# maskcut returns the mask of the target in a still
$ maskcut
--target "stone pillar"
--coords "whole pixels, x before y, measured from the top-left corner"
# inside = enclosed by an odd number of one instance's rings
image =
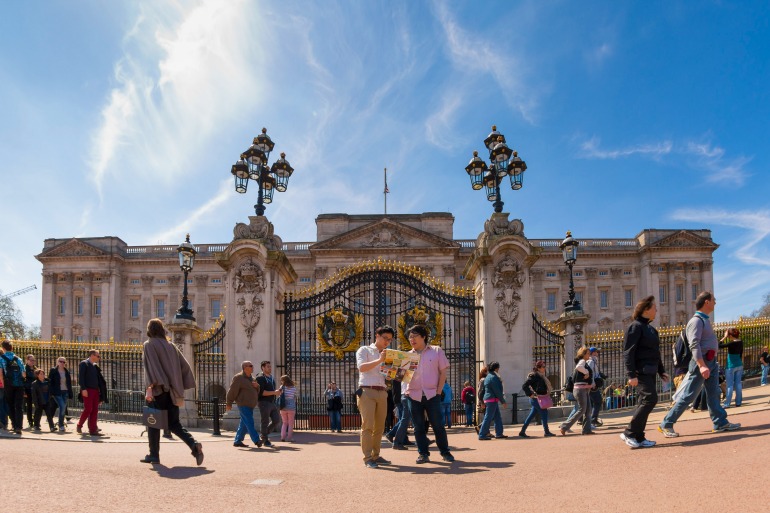
[[[172,275],[168,277],[169,289],[169,303],[167,308],[172,320],[177,310],[181,307],[182,297],[182,281],[183,275]]]
[[[668,305],[669,325],[674,325],[676,322],[676,283],[675,276],[677,263],[672,262],[667,263],[668,283]]]
[[[279,318],[274,312],[282,308],[283,294],[287,285],[297,280],[297,275],[283,251],[281,239],[273,234],[273,225],[263,216],[250,216],[250,224],[238,223],[234,230],[234,239],[218,257],[217,263],[226,271],[226,285],[224,298],[226,323],[225,350],[227,357],[227,377],[241,371],[241,362],[248,359],[258,365],[261,360],[270,360],[275,368],[281,363],[282,326],[278,324]]]
[[[715,294],[714,290],[714,286],[712,270],[713,261],[704,261],[701,265],[703,280],[701,291],[709,291],[713,294]]]
[[[598,271],[598,268],[586,268],[584,271],[586,275],[586,287],[584,297],[584,303],[582,307],[584,311],[592,311],[596,312],[599,311],[597,288],[596,280]]]
[[[127,277],[123,277],[118,271],[113,270],[108,273],[109,283],[102,285],[102,315],[103,337],[105,340],[112,336],[117,341],[123,341],[123,304],[121,304],[123,284]]]
[[[624,293],[622,285],[622,268],[610,268],[611,278],[612,278],[611,295],[611,301],[613,316],[613,320],[614,324],[613,329],[622,329],[624,299]]]
[[[557,322],[560,331],[564,337],[564,357],[562,361],[562,375],[566,380],[566,377],[572,375],[574,367],[574,360],[577,350],[585,343],[584,329],[590,316],[582,311],[576,311],[562,314]]]
[[[538,258],[538,253],[525,237],[523,231],[523,223],[517,219],[509,222],[507,213],[494,214],[485,224],[484,232],[479,236],[477,247],[462,274],[473,280],[477,299],[484,308],[484,318],[480,324],[482,334],[479,338],[479,353],[485,361],[499,361],[501,366],[500,373],[504,382],[506,394],[516,393],[532,366],[532,348],[533,342],[531,317],[534,307],[530,269]]]
[[[73,286],[74,276],[72,272],[65,272],[63,274],[65,278],[65,291],[64,295],[65,301],[65,315],[63,335],[65,340],[72,340],[74,339],[72,326],[73,328],[74,302],[74,288]]]
[[[186,360],[194,371],[194,358],[192,346],[198,339],[202,331],[197,325],[196,321],[172,317],[172,321],[166,324],[166,327],[170,333],[172,342],[179,347]],[[195,399],[195,389],[185,390],[185,404],[183,408],[180,408],[180,420],[183,425],[189,427],[198,427],[198,417],[197,406],[194,401]]]
[[[154,280],[154,276],[146,275],[141,276],[142,286],[142,293],[140,305],[139,320],[140,318],[141,325],[145,325],[151,318],[155,317],[155,313],[153,310],[153,304],[152,287]]]
[[[206,290],[209,280],[209,275],[194,274],[195,291],[195,315],[201,326],[205,326],[207,323],[206,321],[208,317],[208,310]]]
[[[530,275],[532,299],[533,308],[537,310],[542,309],[542,311],[547,311],[547,298],[543,283],[543,279],[545,271],[542,269],[530,269]]]
[[[55,273],[48,271],[44,271],[43,274],[41,319],[41,340],[51,340],[55,316],[55,306],[56,298],[54,281],[55,279]]]
[[[85,336],[85,340],[90,341],[92,340],[91,327],[92,329],[92,291],[93,273],[89,271],[85,271],[83,274],[84,289],[83,300],[84,304],[83,305],[83,331]]]

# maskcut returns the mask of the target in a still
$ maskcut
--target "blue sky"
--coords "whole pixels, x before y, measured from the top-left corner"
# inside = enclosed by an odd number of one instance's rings
[[[323,212],[381,213],[383,168],[389,168],[389,213],[454,212],[456,238],[475,238],[493,209],[481,191],[472,191],[464,167],[495,123],[528,164],[523,190],[504,190],[505,211],[523,220],[528,238],[559,238],[569,228],[577,238],[632,237],[644,228],[709,228],[718,245],[714,266],[719,319],[725,320],[752,312],[770,290],[770,213],[767,178],[770,107],[770,9],[766,2],[376,1],[189,1],[52,1],[0,3],[0,190],[3,194],[0,288],[5,293],[41,282],[41,266],[34,258],[48,237],[117,235],[131,245],[181,242],[189,230],[193,242],[229,242],[234,224],[252,215],[257,193],[235,194],[229,168],[264,125],[276,144],[271,163],[282,150],[296,170],[286,193],[277,193],[266,214],[284,241],[312,241],[315,236],[314,218]],[[27,323],[40,323],[40,290],[15,298]]]

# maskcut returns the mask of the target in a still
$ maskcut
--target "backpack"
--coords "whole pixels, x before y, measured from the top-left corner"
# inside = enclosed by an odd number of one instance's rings
[[[564,386],[565,391],[572,393],[574,390],[574,378],[572,375],[568,377]]]
[[[692,353],[690,348],[685,326],[681,332],[672,348],[674,366],[678,368],[687,368],[692,358]],[[706,322],[699,318],[704,324]]]
[[[17,357],[9,358],[3,353],[2,358],[6,361],[5,378],[10,385],[14,387],[24,387],[24,379],[22,375],[22,370]]]
[[[277,405],[280,411],[286,407],[286,405],[285,388],[281,385],[280,390],[285,391],[278,397],[277,401]]]
[[[465,404],[469,404],[471,405],[475,403],[475,393],[472,389],[465,391]]]

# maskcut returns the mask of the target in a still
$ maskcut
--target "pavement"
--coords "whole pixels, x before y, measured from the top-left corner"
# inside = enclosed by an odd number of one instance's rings
[[[429,464],[416,465],[416,450],[394,451],[383,438],[381,455],[393,462],[376,469],[365,469],[356,433],[295,432],[293,444],[273,439],[273,448],[234,448],[232,431],[216,437],[208,430],[189,429],[196,439],[203,444],[205,460],[199,468],[182,441],[161,439],[160,465],[139,463],[147,451],[143,425],[100,421],[105,437],[95,438],[74,433],[74,423],[67,434],[23,431],[22,436],[0,432],[0,451],[3,463],[3,497],[48,504],[55,499],[66,511],[218,511],[233,508],[280,508],[286,511],[390,511],[401,509],[448,512],[473,510],[534,512],[560,510],[595,512],[655,511],[706,512],[737,508],[747,512],[770,510],[766,489],[770,456],[770,387],[744,389],[743,406],[729,409],[729,421],[743,424],[739,431],[712,434],[708,412],[686,412],[675,426],[681,437],[667,439],[655,430],[667,410],[659,406],[650,416],[647,437],[659,443],[655,448],[630,450],[618,437],[631,415],[630,410],[601,415],[604,423],[595,436],[570,435],[543,439],[541,426],[530,426],[527,439],[515,437],[521,426],[505,426],[508,439],[479,441],[473,428],[455,427],[449,430],[449,442],[457,461],[444,464],[434,447]]]

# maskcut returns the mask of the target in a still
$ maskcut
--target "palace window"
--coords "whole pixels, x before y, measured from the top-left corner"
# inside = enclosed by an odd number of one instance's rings
[[[547,295],[547,311],[552,312],[556,310],[556,293],[554,292],[548,292]]]
[[[75,299],[75,315],[79,316],[83,315],[83,297],[81,296],[76,296]]]
[[[213,318],[217,318],[220,316],[221,310],[221,299],[212,299],[210,304],[211,316]]]
[[[633,275],[633,272],[630,270],[624,270],[623,273],[624,276],[629,276]]]
[[[167,280],[165,279],[158,279],[157,281],[156,279],[156,284],[166,284],[167,282]]]
[[[600,290],[600,308],[605,309],[609,308],[609,291],[607,290]]]
[[[692,301],[695,301],[697,297],[697,284],[692,284],[691,289],[691,293]]]
[[[59,315],[64,315],[66,310],[65,307],[65,298],[62,296],[58,296],[57,301],[57,310]]]
[[[600,271],[598,273],[599,276],[604,277],[608,276],[608,271],[604,270]]]
[[[163,299],[156,299],[155,303],[155,307],[156,317],[160,318],[164,318],[165,316],[165,300]]]
[[[660,285],[659,288],[659,303],[663,304],[667,302],[666,286],[664,285]]]
[[[93,304],[92,309],[94,317],[95,316],[100,316],[101,314],[101,297],[99,296],[94,296],[93,299]]]
[[[212,284],[220,284],[222,282],[221,278],[213,278],[211,281]]]
[[[575,294],[575,298],[582,306],[583,302],[583,291],[576,291]]]
[[[682,284],[677,284],[676,287],[676,302],[680,303],[684,302],[685,290],[685,286]]]
[[[140,280],[138,279],[133,279],[129,282],[133,285],[137,285],[140,284]]]
[[[583,276],[583,272],[581,271],[575,271],[574,274],[575,277],[581,277]]]
[[[631,289],[627,289],[624,291],[625,301],[625,307],[628,308],[632,308],[633,306],[633,290]]]
[[[552,278],[556,277],[556,274],[558,274],[554,271],[549,271],[545,274],[547,278]]]
[[[312,282],[312,278],[308,277],[300,277],[299,282],[300,283],[310,283]]]
[[[131,299],[130,302],[130,317],[133,318],[138,318],[139,316],[139,300],[137,299]]]

